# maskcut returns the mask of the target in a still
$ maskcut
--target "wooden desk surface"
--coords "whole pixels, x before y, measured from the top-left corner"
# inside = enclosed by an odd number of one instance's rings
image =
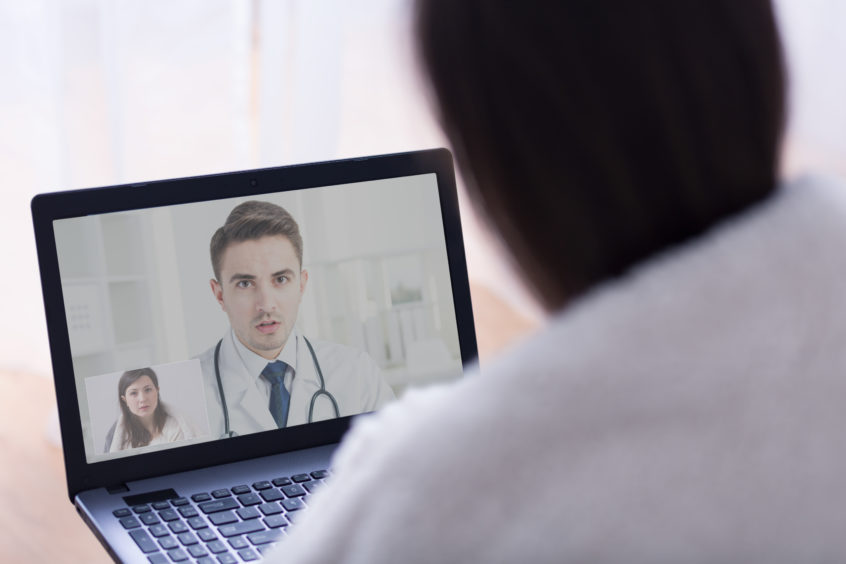
[[[62,451],[47,439],[46,429],[56,403],[52,380],[38,375],[0,372],[0,466],[0,502],[3,508],[0,512],[0,562],[111,562],[105,551],[77,514],[67,496]],[[484,286],[471,285],[480,358],[484,361],[516,339],[532,331],[534,325],[518,315]]]

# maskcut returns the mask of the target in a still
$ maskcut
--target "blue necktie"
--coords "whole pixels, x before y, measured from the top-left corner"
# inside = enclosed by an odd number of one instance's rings
[[[289,409],[290,395],[284,385],[284,376],[287,365],[279,360],[268,364],[262,372],[262,374],[271,384],[271,391],[270,396],[269,409],[276,423],[278,428],[285,428]]]

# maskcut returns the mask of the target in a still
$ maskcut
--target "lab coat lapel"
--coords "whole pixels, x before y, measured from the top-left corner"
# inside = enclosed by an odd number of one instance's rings
[[[243,434],[265,430],[275,429],[276,425],[269,411],[266,398],[257,390],[255,378],[248,373],[236,349],[230,332],[224,342],[221,352],[221,359],[222,371],[225,365],[226,374],[232,374],[233,378],[226,378],[224,384],[230,412],[230,422],[232,430],[238,433]]]
[[[317,377],[317,373],[302,335],[297,336],[297,368],[291,386],[291,406],[288,412],[288,428],[308,422],[308,408],[315,391],[320,390],[320,382]],[[314,408],[314,421],[319,421],[329,417],[320,417],[321,413],[319,409],[321,403],[319,400]]]

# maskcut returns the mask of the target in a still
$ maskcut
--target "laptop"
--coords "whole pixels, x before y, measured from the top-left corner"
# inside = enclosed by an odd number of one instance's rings
[[[282,541],[315,492],[332,477],[331,456],[352,420],[400,397],[408,389],[459,378],[477,351],[452,159],[446,149],[397,154],[43,194],[32,199],[32,210],[58,406],[69,499],[114,560],[126,562],[238,562],[260,560],[267,550]],[[254,219],[272,231],[250,231]],[[273,232],[280,224],[296,231]]]

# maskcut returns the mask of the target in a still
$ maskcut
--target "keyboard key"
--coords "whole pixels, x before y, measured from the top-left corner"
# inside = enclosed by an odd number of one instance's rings
[[[213,540],[215,541],[210,542],[206,545],[207,549],[214,554],[219,554],[228,550],[226,546],[222,541],[218,540]]]
[[[149,555],[148,559],[151,564],[169,564],[170,561],[168,559],[164,554],[159,552]]]
[[[207,555],[196,560],[196,564],[218,564],[218,561],[213,558],[212,557]]]
[[[292,484],[292,482],[289,478],[285,477],[281,477],[273,480],[272,481],[273,485],[279,487],[280,487]]]
[[[175,538],[171,536],[167,536],[159,539],[158,541],[160,545],[163,549],[168,550],[178,547],[178,543]]]
[[[260,545],[270,543],[276,541],[282,532],[277,529],[272,530],[260,531],[246,535],[247,539],[254,545]]]
[[[249,547],[249,543],[242,537],[239,536],[229,539],[229,543],[232,547],[232,548],[236,550]]]
[[[178,509],[179,514],[184,518],[196,517],[198,514],[197,510],[193,507],[189,505],[190,506],[183,506]]]
[[[129,516],[120,519],[119,521],[125,529],[131,529],[136,528],[141,526],[137,519],[133,516]]]
[[[208,527],[208,525],[202,517],[199,516],[188,519],[187,522],[190,527],[195,530],[202,529]]]
[[[231,496],[231,494],[229,490],[225,488],[221,489],[217,489],[212,491],[211,494],[213,497],[217,499]]]
[[[171,503],[174,507],[178,507],[182,506],[190,504],[189,503],[189,502],[186,498],[182,497],[179,498],[173,499],[172,498]]]
[[[235,511],[242,520],[247,520],[256,518],[261,516],[258,510],[254,507],[245,507]]]
[[[180,521],[176,521],[169,523],[169,527],[173,533],[180,534],[188,531],[188,527],[184,522]]]
[[[271,503],[266,503],[259,506],[259,510],[265,515],[272,515],[280,513],[283,511],[282,507],[278,503],[275,502]]]
[[[258,491],[264,490],[272,487],[271,483],[268,481],[259,481],[252,484],[253,489],[257,490]]]
[[[260,504],[262,502],[258,495],[254,493],[250,493],[246,494],[240,495],[239,494],[238,499],[243,506],[247,506],[256,505]]]
[[[214,513],[209,516],[209,520],[215,525],[218,526],[238,521],[238,519],[232,511],[225,511],[227,512]]]
[[[126,517],[131,515],[131,511],[127,508],[121,508],[113,511],[113,515],[118,518]]]
[[[329,474],[330,473],[326,470],[319,470],[311,472],[311,476],[315,479],[322,479],[326,478]]]
[[[238,550],[238,554],[242,560],[247,561],[254,561],[259,559],[259,557],[251,548],[247,548],[239,551]]]
[[[155,537],[160,537],[164,536],[169,535],[170,531],[167,527],[161,524],[157,524],[149,527],[149,532]]]
[[[260,520],[252,520],[248,521],[244,521],[237,523],[224,525],[219,528],[219,533],[223,536],[228,538],[233,536],[255,532],[262,530],[264,530],[264,526]]]
[[[280,502],[284,508],[288,511],[296,511],[303,508],[304,506],[303,502],[297,498],[290,499],[285,499]]]
[[[144,524],[149,526],[161,523],[158,517],[155,513],[149,512],[151,513],[145,513],[140,515],[140,519]]]
[[[177,513],[174,509],[167,509],[159,512],[159,516],[162,520],[166,522],[175,521],[179,519],[179,515]]]
[[[268,528],[273,528],[286,527],[289,523],[283,515],[279,514],[273,515],[267,517],[263,520],[265,524]]]
[[[129,534],[133,539],[144,554],[158,551],[158,547],[155,542],[144,529],[136,529],[129,532]]]
[[[186,546],[194,545],[200,543],[196,537],[192,532],[184,532],[176,536],[182,544]]]
[[[204,528],[196,532],[197,536],[203,541],[206,542],[217,540],[217,537],[214,531],[208,528]]]
[[[320,487],[325,483],[319,480],[315,480],[308,482],[304,483],[303,486],[309,493],[313,493]]]
[[[180,548],[172,549],[168,553],[169,558],[174,562],[181,562],[189,559],[188,555]]]
[[[199,558],[209,555],[204,546],[198,544],[198,545],[189,546],[188,551],[191,556],[195,558]]]
[[[160,510],[167,509],[171,506],[168,502],[164,501],[159,501],[161,502],[156,502],[152,504],[153,509]]]
[[[284,496],[279,490],[275,489],[266,489],[260,493],[261,498],[268,502],[276,501],[284,498]]]
[[[302,473],[304,474],[298,474],[294,475],[291,477],[294,482],[299,483],[308,481],[312,479],[310,475],[308,474]]]
[[[238,562],[236,558],[232,554],[227,552],[228,553],[221,554],[217,557],[220,564],[237,564]]]
[[[292,512],[285,514],[286,517],[291,524],[295,523],[296,521],[302,514],[301,512]]]
[[[133,507],[133,511],[137,514],[139,514],[151,511],[150,507],[147,505],[141,505]]]
[[[232,493],[236,495],[240,495],[252,492],[248,485],[238,485],[231,488]]]
[[[207,514],[234,509],[239,507],[238,502],[232,498],[225,498],[220,500],[210,501],[199,504],[200,510]]]
[[[288,486],[283,486],[281,489],[286,496],[290,498],[305,495],[306,493],[302,486],[298,484],[293,484]]]

